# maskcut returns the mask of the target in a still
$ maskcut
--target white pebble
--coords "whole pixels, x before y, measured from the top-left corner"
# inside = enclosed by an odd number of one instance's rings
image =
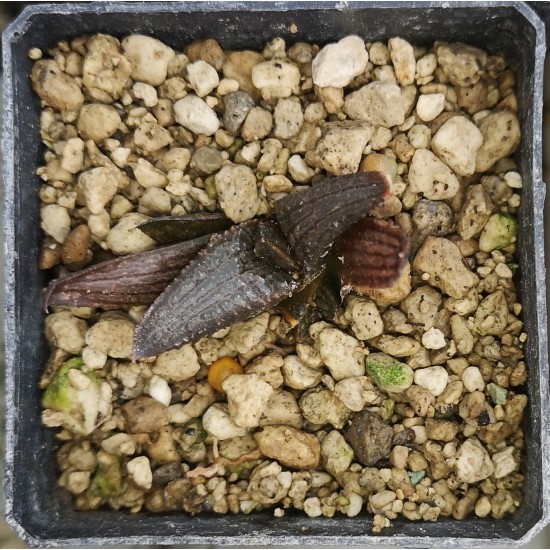
[[[352,331],[358,340],[367,340],[378,336],[384,332],[384,325],[378,309],[373,301],[367,298],[359,297],[352,297],[348,299],[344,315],[350,323]]]
[[[127,463],[127,469],[130,476],[136,485],[145,489],[151,489],[153,478],[149,460],[146,456],[141,456],[133,459]]]
[[[139,200],[140,209],[143,209],[157,213],[165,214],[169,214],[172,208],[170,195],[162,189],[151,187],[147,188]]]
[[[417,425],[419,426],[412,426],[411,428],[415,433],[415,444],[420,445],[426,442],[427,438],[426,434],[426,430],[424,426],[423,426]]]
[[[139,158],[136,165],[134,165],[134,175],[136,179],[141,186],[146,188],[153,187],[164,187],[167,183],[167,178],[164,173],[156,168],[148,161],[143,158]]]
[[[376,126],[382,126],[389,128],[403,124],[405,117],[405,108],[401,90],[398,85],[379,82],[372,82],[345,96],[344,111],[352,120],[365,120]]]
[[[223,389],[227,396],[229,412],[233,421],[239,426],[243,428],[253,428],[258,426],[260,418],[267,405],[269,398],[273,392],[272,386],[263,380],[257,374],[233,374],[225,379],[222,384]]]
[[[63,150],[63,154],[61,162],[61,167],[74,175],[82,169],[84,157],[84,141],[79,138],[70,138],[67,142]]]
[[[136,82],[133,87],[133,91],[136,98],[142,99],[146,107],[155,107],[158,103],[158,97],[156,89],[152,85],[141,82]]]
[[[292,473],[289,471],[283,471],[276,476],[277,480],[281,485],[283,487],[287,489],[289,489],[292,483]]]
[[[429,391],[432,395],[437,396],[441,395],[447,386],[448,380],[448,373],[444,367],[438,366],[426,367],[428,368],[417,369],[414,374],[414,382],[418,385],[423,387]]]
[[[369,144],[374,151],[378,151],[388,146],[393,137],[392,133],[390,129],[382,126],[377,126],[374,131],[370,140]],[[429,134],[425,147],[428,147],[431,134]],[[417,149],[420,148],[413,144],[409,137],[410,144]]]
[[[357,171],[366,145],[373,133],[373,128],[368,122],[358,121],[334,121],[323,124],[323,137],[317,144],[315,152],[321,162],[321,166],[330,173],[336,175],[340,175],[353,173]]]
[[[357,516],[360,512],[363,505],[363,500],[361,496],[355,493],[351,493],[349,496],[349,504],[346,513],[348,517],[352,517]]]
[[[321,504],[319,498],[315,497],[312,497],[304,500],[303,507],[305,513],[310,517],[317,517],[322,515]]]
[[[220,122],[215,112],[199,97],[193,94],[189,94],[178,101],[174,104],[175,121],[196,134],[213,135],[219,128]]]
[[[300,183],[304,183],[310,181],[313,177],[315,173],[313,169],[309,167],[305,161],[300,155],[294,155],[289,158],[288,165],[288,169],[291,176],[296,182]]]
[[[483,379],[482,375],[478,367],[472,366],[468,366],[464,371],[462,375],[462,380],[465,389],[469,392],[479,391],[483,391],[485,387],[485,383]]]
[[[118,456],[123,455],[131,455],[135,453],[136,449],[135,443],[131,436],[126,433],[118,433],[101,441],[101,447],[107,452]]]
[[[97,214],[91,214],[88,219],[88,226],[91,232],[95,237],[99,237],[101,239],[105,238],[108,234],[110,230],[110,222],[111,218],[106,210],[102,210]]]
[[[197,353],[191,345],[185,345],[185,346],[162,353],[158,356],[154,367],[153,368],[153,373],[170,379],[179,382],[187,380],[195,375],[200,369]]]
[[[303,124],[303,115],[300,100],[294,96],[293,98],[281,99],[278,102],[275,108],[273,117],[274,121],[274,130],[273,135],[277,138],[284,139],[288,139],[297,135],[299,132]]]
[[[71,220],[68,212],[66,208],[55,204],[45,206],[41,210],[41,227],[46,234],[54,238],[58,243],[63,244],[70,232],[71,226]]]
[[[87,345],[82,352],[82,358],[86,366],[91,369],[100,369],[104,367],[106,363],[107,359],[107,354],[101,351],[95,349]]]
[[[383,490],[371,495],[369,499],[373,511],[378,511],[384,509],[387,505],[392,503],[396,498],[396,493],[392,491],[388,490]]]
[[[437,60],[436,55],[432,53],[424,56],[417,61],[416,66],[416,73],[419,78],[424,78],[428,77],[432,75],[437,66]]]
[[[164,379],[157,375],[153,375],[149,382],[148,394],[154,399],[163,404],[167,406],[169,405],[172,397],[172,393],[168,384]]]
[[[494,466],[494,477],[498,479],[502,478],[516,470],[518,468],[518,464],[513,457],[515,449],[513,446],[508,446],[493,455],[492,459]]]
[[[291,388],[301,390],[316,386],[320,382],[322,375],[322,371],[308,367],[295,355],[290,355],[285,357],[282,372],[285,385]]]
[[[389,52],[387,46],[381,42],[375,42],[370,46],[369,53],[370,61],[375,65],[385,65],[389,63],[390,59]]]
[[[169,62],[175,57],[175,51],[161,42],[151,37],[140,35],[132,35],[127,37],[122,41],[122,45],[125,55],[132,63],[132,70],[131,77],[136,81],[141,81],[156,87],[165,81],[167,74]]]
[[[432,327],[423,334],[422,339],[422,343],[426,349],[441,349],[445,347],[446,343],[444,335],[442,331],[436,328]]]
[[[476,157],[483,141],[483,137],[479,129],[471,122],[466,118],[462,116],[454,116],[442,125],[432,139],[431,144],[433,150],[439,157],[444,162],[459,176],[471,176],[476,170]]]
[[[419,124],[415,124],[409,131],[407,135],[410,144],[416,149],[428,149],[431,137],[431,132],[427,126]]]
[[[351,377],[362,376],[365,372],[365,368],[363,350],[359,341],[342,331],[332,327],[326,328],[319,333],[319,352],[334,379],[338,381]]]
[[[91,383],[91,379],[85,374],[81,370],[75,369],[70,369],[68,373],[68,377],[71,385],[75,389],[80,391],[85,390],[90,387]]]
[[[261,146],[258,141],[254,141],[245,145],[239,152],[241,158],[245,161],[251,165],[256,164],[261,153]]]
[[[202,420],[205,431],[213,437],[217,439],[222,440],[245,436],[247,434],[247,430],[235,424],[229,414],[227,405],[218,403],[210,406],[204,414]]]
[[[327,45],[317,54],[312,63],[312,75],[314,84],[321,87],[332,87],[341,88],[349,84],[353,78],[363,73],[367,65],[369,58],[368,52],[366,51],[364,42],[360,37],[351,35],[346,37],[335,43]]]
[[[216,69],[201,59],[197,61],[187,66],[187,74],[189,82],[191,86],[199,97],[203,97],[207,95],[219,85],[219,78]]]
[[[314,103],[310,103],[306,108],[304,112],[304,119],[308,122],[312,123],[316,123],[320,121],[326,117],[327,113],[324,106],[322,102],[316,102]]]
[[[104,208],[107,203],[111,201],[116,194],[118,186],[116,178],[113,170],[106,167],[96,167],[81,174],[78,181],[79,186],[81,187],[86,205],[92,214],[99,214]]]
[[[521,176],[518,172],[512,171],[505,174],[503,179],[509,187],[519,189],[523,187],[522,178]]]
[[[498,111],[490,114],[479,123],[479,130],[482,136],[482,143],[477,153],[475,167],[475,171],[480,173],[488,171],[499,160],[507,157],[514,152],[520,141],[521,135],[520,124],[516,114],[511,111]]]
[[[132,153],[130,148],[119,147],[113,151],[110,155],[111,159],[119,168],[123,168],[127,165],[129,156]]]
[[[465,441],[457,452],[455,459],[455,464],[457,479],[462,482],[473,483],[483,480],[493,474],[494,470],[494,466],[489,454],[483,445],[479,440],[472,438]]]
[[[254,86],[261,90],[263,99],[287,98],[291,96],[294,90],[300,84],[300,71],[295,65],[278,59],[275,59],[254,65],[251,75]]]
[[[146,251],[155,247],[156,242],[136,228],[139,224],[149,219],[149,217],[141,214],[132,212],[122,216],[117,224],[109,232],[106,239],[107,246],[115,255],[123,255]]]
[[[261,205],[260,199],[258,195],[255,174],[249,167],[241,165],[234,165],[228,164],[221,169],[215,176],[215,184],[218,195],[219,204],[224,213],[237,224],[253,218],[258,211]]]
[[[444,94],[438,93],[433,94],[424,94],[419,97],[416,108],[416,111],[420,119],[427,122],[433,120],[444,110],[445,98]]]
[[[413,47],[408,42],[401,38],[397,37],[389,40],[388,47],[398,82],[403,86],[405,86],[413,84],[416,70],[416,61],[414,55]]]

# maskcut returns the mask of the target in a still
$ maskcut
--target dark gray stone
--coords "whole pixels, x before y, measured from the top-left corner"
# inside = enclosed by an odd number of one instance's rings
[[[204,146],[195,150],[192,156],[190,164],[191,167],[201,173],[209,175],[212,174],[220,169],[223,162],[223,158],[221,152],[213,147]]]
[[[411,244],[411,248],[414,254],[428,236],[432,235],[440,237],[449,234],[453,227],[453,214],[451,208],[444,201],[434,201],[422,199],[415,204],[412,213],[412,217],[415,228]]]
[[[252,97],[244,91],[236,91],[226,95],[223,100],[224,106],[223,123],[225,127],[232,135],[237,136],[239,132],[239,130],[250,110],[254,107],[255,103]]]
[[[345,434],[345,438],[354,450],[356,459],[362,464],[366,466],[373,466],[380,460],[389,457],[392,446],[393,433],[393,429],[382,421],[378,416],[366,410],[355,414]]]

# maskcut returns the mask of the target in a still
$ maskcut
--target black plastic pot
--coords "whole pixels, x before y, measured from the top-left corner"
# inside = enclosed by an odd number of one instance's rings
[[[530,8],[520,2],[423,2],[177,3],[110,3],[41,5],[28,8],[4,35],[4,168],[6,259],[6,431],[5,492],[7,521],[25,541],[35,545],[179,545],[183,544],[333,546],[394,544],[409,547],[515,546],[526,542],[547,523],[550,497],[550,437],[547,419],[549,410],[543,226],[544,187],[541,177],[542,76],[545,47],[544,25]],[[260,48],[268,40],[279,35],[289,43],[300,41],[331,42],[353,32],[373,41],[399,35],[416,44],[430,45],[435,39],[471,43],[494,53],[503,52],[516,74],[523,137],[517,156],[524,183],[520,222],[520,284],[527,341],[529,411],[525,417],[525,501],[514,515],[497,521],[472,517],[461,522],[444,518],[435,523],[411,522],[399,519],[380,536],[370,536],[370,518],[363,515],[353,518],[308,518],[301,514],[288,513],[280,520],[268,512],[246,516],[203,516],[191,518],[181,513],[158,515],[109,511],[75,512],[66,494],[56,487],[53,431],[41,428],[38,379],[48,354],[42,331],[41,293],[44,279],[37,266],[40,242],[38,180],[35,173],[43,152],[38,133],[39,104],[28,83],[31,63],[26,54],[31,47],[49,48],[59,40],[97,31],[121,37],[135,32],[153,35],[178,50],[194,38],[214,37],[226,48]],[[293,22],[298,29],[294,35],[288,29]]]

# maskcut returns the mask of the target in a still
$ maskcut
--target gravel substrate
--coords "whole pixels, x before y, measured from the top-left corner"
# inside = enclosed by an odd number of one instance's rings
[[[135,227],[152,217],[221,211],[236,224],[271,213],[274,202],[330,176],[379,170],[391,180],[391,194],[370,215],[391,220],[411,239],[411,257],[395,286],[383,289],[363,288],[346,296],[333,319],[316,321],[298,340],[285,313],[274,308],[181,348],[133,362],[133,331],[148,307],[134,306],[116,310],[55,307],[45,319],[45,332],[52,349],[42,380],[45,426],[58,427],[60,484],[73,494],[79,510],[107,506],[132,510],[243,513],[270,508],[277,517],[293,507],[312,517],[370,512],[377,533],[399,515],[411,520],[434,521],[445,515],[460,520],[471,514],[499,519],[521,503],[523,435],[520,425],[527,398],[522,391],[527,375],[522,348],[526,339],[515,284],[515,244],[522,178],[512,157],[520,139],[515,80],[504,59],[463,44],[435,43],[431,49],[416,48],[401,38],[371,43],[353,35],[324,47],[274,38],[262,51],[224,51],[215,40],[196,41],[178,52],[150,37],[132,35],[123,40],[97,35],[60,43],[46,54],[31,49],[33,86],[43,105],[39,128],[47,152],[39,170],[42,227],[45,235],[40,264],[58,277],[106,259],[152,250],[157,243]]]

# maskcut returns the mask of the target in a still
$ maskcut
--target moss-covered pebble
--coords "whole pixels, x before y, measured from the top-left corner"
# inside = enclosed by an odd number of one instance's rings
[[[366,370],[379,388],[384,391],[398,393],[404,391],[411,386],[414,376],[413,370],[408,365],[401,363],[385,353],[372,353],[366,359]]]

